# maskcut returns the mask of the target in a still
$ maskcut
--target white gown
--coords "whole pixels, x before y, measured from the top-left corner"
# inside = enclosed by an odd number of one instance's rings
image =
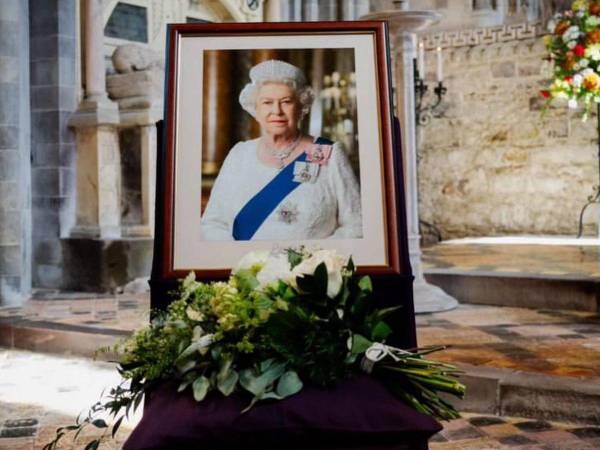
[[[253,240],[303,240],[332,238],[345,239],[362,237],[362,222],[359,186],[347,157],[339,144],[335,142],[328,163],[321,166],[315,182],[304,182],[287,195],[265,220],[252,237]],[[267,166],[258,159],[257,152],[258,139],[237,143],[228,154],[216,179],[205,211],[201,220],[202,239],[214,241],[224,241],[233,240],[232,234],[234,219],[245,204],[279,173],[279,169]]]

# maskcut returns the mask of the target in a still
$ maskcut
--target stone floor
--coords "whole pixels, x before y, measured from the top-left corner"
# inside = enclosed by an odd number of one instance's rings
[[[418,315],[417,320],[419,345],[423,346],[443,343],[451,347],[437,354],[436,358],[445,361],[497,368],[506,368],[552,375],[587,378],[600,377],[600,314],[584,312],[547,310],[471,305],[462,305],[455,310],[431,315]]]

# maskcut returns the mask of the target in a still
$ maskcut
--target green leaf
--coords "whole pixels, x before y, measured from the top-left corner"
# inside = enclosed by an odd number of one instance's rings
[[[106,422],[102,419],[97,419],[92,422],[92,425],[98,428],[107,428],[108,426]]]
[[[274,363],[263,373],[257,373],[252,369],[246,369],[241,372],[239,380],[241,386],[248,391],[256,396],[260,396],[266,391],[268,386],[281,376],[284,373],[286,364],[284,363]]]
[[[295,371],[288,371],[283,374],[279,379],[276,390],[277,394],[281,397],[287,397],[295,394],[301,390],[303,386],[301,379]]]
[[[389,325],[383,321],[379,321],[373,329],[371,337],[373,341],[382,341],[386,339],[393,331]]]
[[[221,378],[217,377],[217,387],[221,393],[225,396],[229,396],[234,390],[236,386],[239,379],[239,375],[237,371],[233,370],[229,370],[227,375]]]
[[[372,341],[359,334],[354,334],[352,337],[352,345],[351,354],[358,355],[363,353],[372,345]]]
[[[84,449],[85,450],[97,450],[99,446],[100,442],[101,441],[96,439],[88,443]]]
[[[303,258],[303,254],[293,249],[289,248],[287,251],[288,260],[290,264],[292,269],[302,262]]]
[[[190,360],[184,363],[176,363],[176,366],[178,370],[181,374],[184,374],[188,372],[196,367],[196,361],[194,360]]]
[[[192,385],[194,398],[197,402],[201,402],[205,397],[209,389],[210,385],[210,381],[205,376],[201,376],[196,379]]]
[[[347,270],[353,274],[354,274],[355,270],[355,266],[352,257],[350,257],[348,261],[347,266],[346,265]]]
[[[315,281],[316,283],[317,293],[321,295],[326,295],[327,291],[328,280],[328,276],[326,264],[323,262],[316,267],[314,275]]]
[[[234,275],[238,282],[238,287],[241,292],[246,293],[253,291],[257,286],[258,288],[259,283],[255,275],[251,269],[247,269],[240,270]]]
[[[121,425],[124,418],[124,416],[121,416],[114,424],[112,428],[112,432],[111,435],[113,439]]]
[[[371,293],[373,290],[372,284],[371,280],[369,276],[364,276],[359,280],[358,285],[362,292]]]

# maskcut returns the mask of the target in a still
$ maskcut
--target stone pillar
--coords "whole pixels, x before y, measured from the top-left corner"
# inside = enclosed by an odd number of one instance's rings
[[[141,127],[141,164],[142,218],[142,227],[148,228],[145,236],[154,237],[155,210],[156,174],[156,164],[157,156],[156,152],[157,144],[157,132],[155,124],[146,124]]]
[[[204,62],[203,99],[203,113],[204,117],[202,139],[203,159],[202,164],[202,174],[211,177],[216,177],[230,147],[230,138],[232,123],[230,118],[232,113],[231,108],[232,101],[231,62],[231,54],[217,51],[206,51]]]
[[[0,306],[19,305],[29,294],[31,287],[31,230],[30,165],[29,65],[28,2],[19,0],[2,0],[0,4]]]
[[[120,221],[121,215],[121,168],[117,127],[119,123],[118,105],[109,100],[106,91],[105,65],[103,53],[103,21],[101,0],[86,0],[82,2],[84,21],[85,75],[85,96],[77,111],[70,119],[70,125],[76,129],[77,143],[77,203],[76,224],[71,233],[72,237],[115,238],[121,235]]]
[[[414,84],[414,60],[416,56],[415,40],[412,33],[397,29],[395,39],[395,63],[394,67],[397,99],[397,114],[400,119],[405,176],[407,223],[409,253],[413,274],[415,278],[414,287],[415,313],[427,313],[448,310],[457,306],[457,301],[439,288],[429,284],[425,280],[421,260],[419,225],[416,128]]]
[[[141,205],[135,197],[133,204],[129,202],[131,198],[123,197],[124,209],[141,209],[141,217],[132,223],[128,218],[122,216],[121,231],[124,237],[151,238],[154,234],[155,183],[156,171],[156,147],[157,143],[156,122],[162,118],[163,110],[163,101],[164,69],[160,55],[150,50],[134,44],[127,44],[117,48],[112,56],[113,65],[118,72],[107,77],[107,89],[110,96],[118,102],[120,121],[120,136],[119,145],[123,164],[121,169],[128,181],[139,178],[139,185],[134,183],[139,190]],[[132,158],[132,152],[139,152],[139,167],[128,167],[127,158]],[[131,188],[131,184],[124,183],[124,190]],[[145,61],[146,65],[141,65],[139,61]],[[135,173],[127,172],[135,169]]]

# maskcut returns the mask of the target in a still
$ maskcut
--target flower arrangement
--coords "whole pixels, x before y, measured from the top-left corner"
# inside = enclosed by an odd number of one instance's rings
[[[243,412],[266,400],[280,400],[298,393],[306,382],[327,387],[359,371],[365,371],[385,382],[393,393],[421,412],[443,419],[459,417],[454,407],[439,396],[439,392],[449,393],[461,398],[466,388],[457,380],[458,370],[452,366],[426,359],[426,355],[442,348],[436,347],[409,352],[385,344],[393,329],[384,320],[398,308],[376,309],[371,299],[372,285],[369,277],[357,277],[352,259],[346,260],[334,252],[323,250],[311,251],[301,248],[274,252],[253,252],[242,258],[227,282],[204,283],[196,281],[193,273],[182,281],[178,300],[171,303],[165,312],[158,313],[149,326],[137,332],[117,348],[121,356],[118,369],[124,380],[73,425],[59,428],[54,440],[45,446],[45,450],[55,449],[61,438],[69,432],[79,434],[84,427],[93,426],[104,430],[103,436],[88,443],[86,450],[96,450],[110,427],[103,418],[108,413],[115,421],[111,428],[113,437],[125,416],[138,407],[145,392],[165,380],[177,380],[180,391],[189,391],[199,403],[213,390],[226,397],[237,391],[248,394],[248,406]]]
[[[544,37],[546,46],[549,52],[549,60],[554,63],[552,83],[548,89],[541,91],[541,95],[548,99],[559,98],[567,100],[569,108],[577,108],[581,102],[585,105],[584,119],[586,119],[594,104],[600,103],[600,0],[574,0],[571,10],[556,14],[548,23],[549,34]]]

